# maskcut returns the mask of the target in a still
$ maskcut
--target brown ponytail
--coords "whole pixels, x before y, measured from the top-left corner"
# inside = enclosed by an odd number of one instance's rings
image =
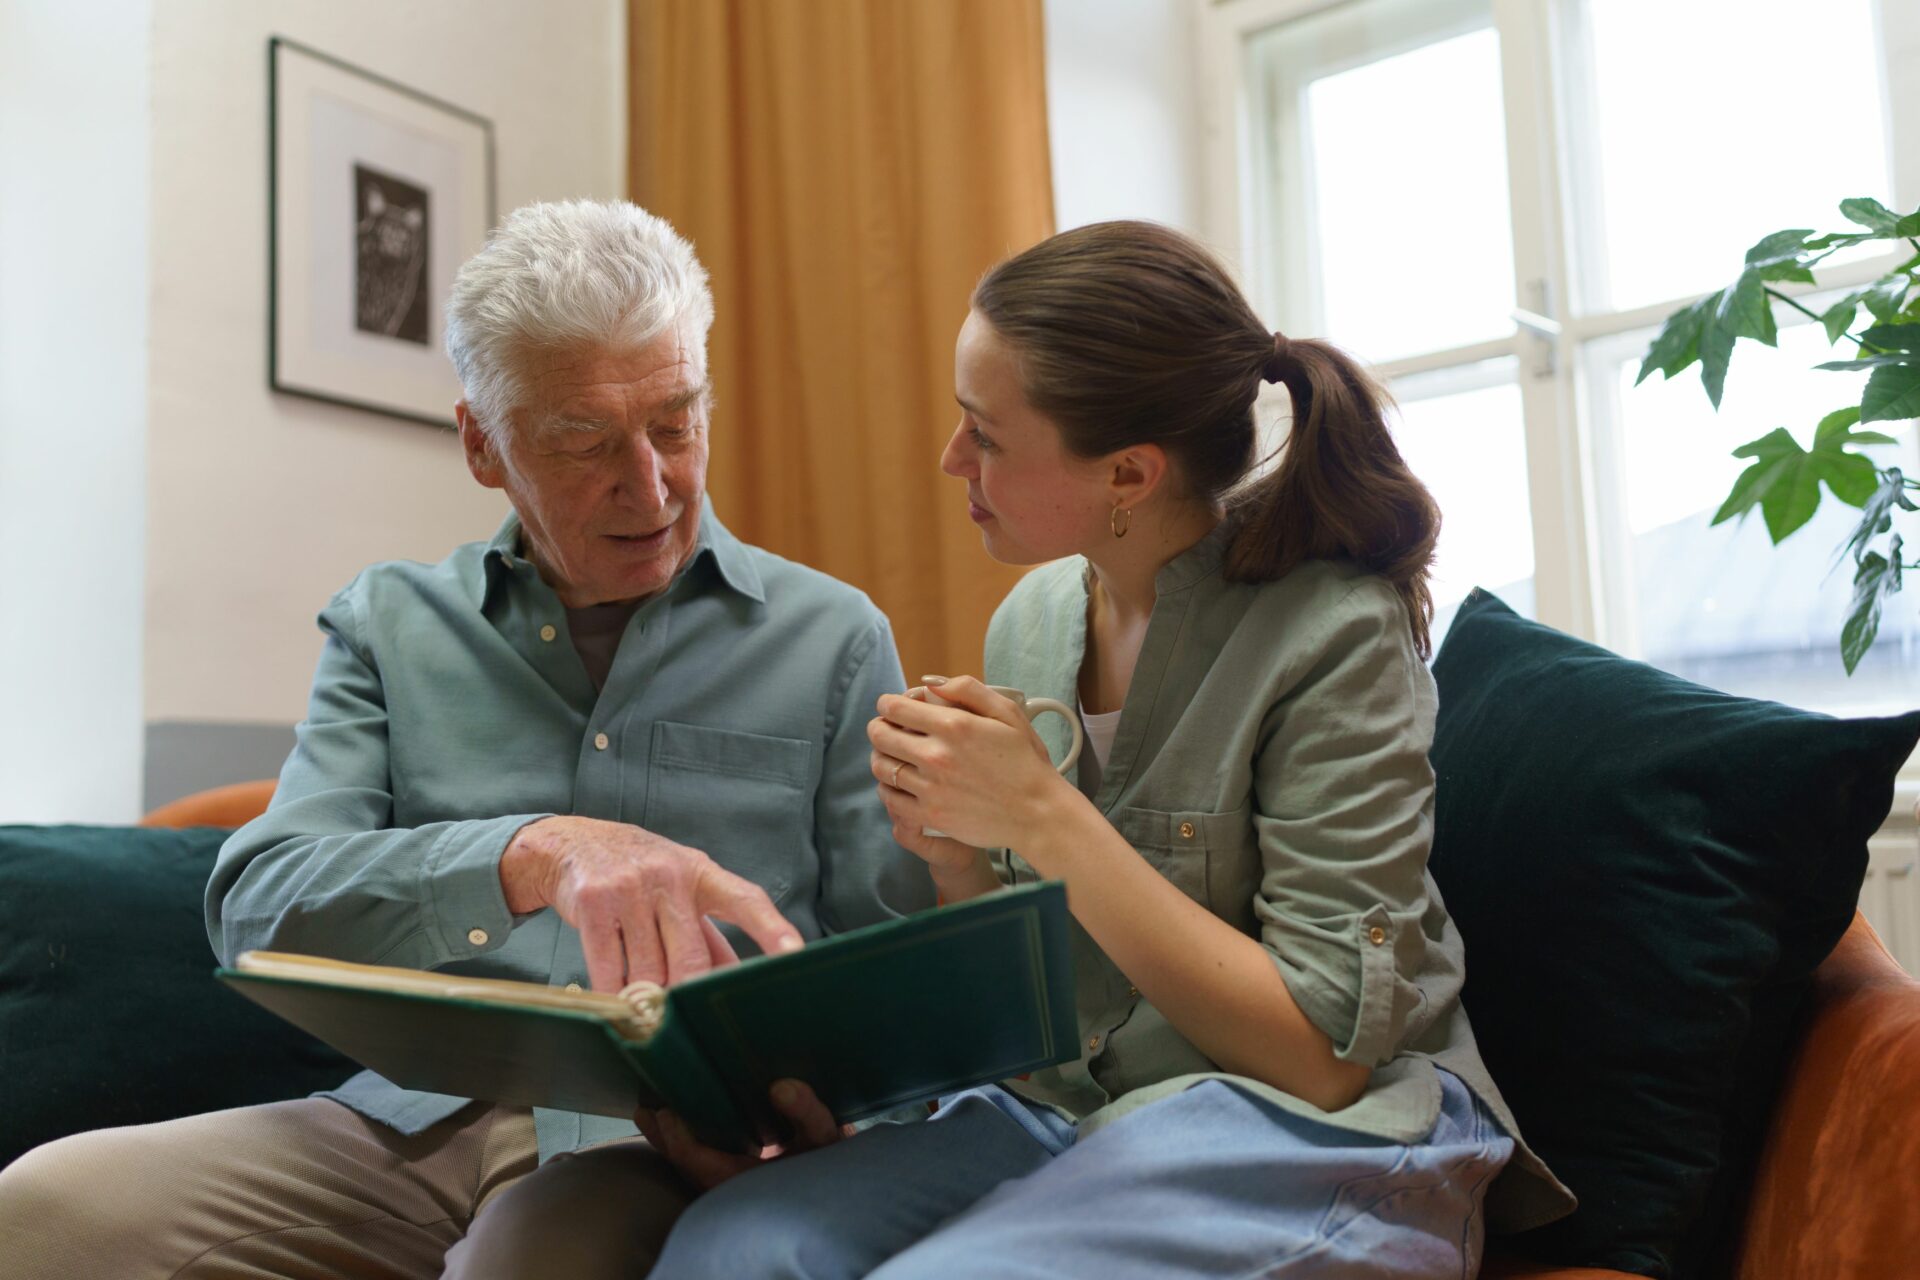
[[[1018,354],[1028,401],[1057,424],[1069,449],[1081,457],[1098,457],[1133,444],[1152,443],[1164,448],[1197,498],[1228,506],[1240,523],[1225,560],[1230,580],[1275,580],[1312,558],[1347,558],[1394,584],[1406,606],[1417,651],[1429,657],[1433,606],[1428,579],[1441,516],[1430,494],[1404,463],[1385,423],[1386,392],[1353,359],[1325,341],[1285,339],[1266,330],[1219,262],[1188,237],[1155,223],[1120,221],[1089,225],[1054,236],[989,270],[974,292],[971,305]],[[1293,424],[1276,468],[1256,479],[1254,403],[1263,380],[1283,382],[1293,401]]]

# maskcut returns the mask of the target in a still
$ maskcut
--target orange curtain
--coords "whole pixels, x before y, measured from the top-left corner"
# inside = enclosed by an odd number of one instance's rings
[[[1041,0],[630,0],[630,182],[633,198],[689,236],[713,278],[717,315],[710,351],[715,390],[709,487],[719,514],[743,539],[862,587],[892,619],[907,674],[979,672],[986,620],[1019,573],[989,560],[967,515],[963,484],[938,472],[938,454],[954,425],[953,346],[972,286],[988,266],[1052,232],[1052,204],[1044,92]]]

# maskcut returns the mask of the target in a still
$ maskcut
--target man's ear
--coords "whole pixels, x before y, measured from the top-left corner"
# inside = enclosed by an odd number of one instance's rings
[[[505,487],[504,466],[496,450],[494,443],[473,412],[465,399],[456,402],[455,409],[459,435],[469,471],[477,482],[486,488],[501,489]]]
[[[1109,458],[1109,486],[1115,506],[1130,509],[1143,505],[1165,485],[1169,469],[1169,460],[1163,448],[1151,443],[1130,446]]]

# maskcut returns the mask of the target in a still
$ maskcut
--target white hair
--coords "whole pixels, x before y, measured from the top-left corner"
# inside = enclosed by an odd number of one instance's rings
[[[484,248],[459,269],[446,310],[446,346],[473,411],[491,438],[502,439],[510,413],[523,406],[518,364],[531,349],[582,346],[630,347],[641,345],[677,325],[693,329],[703,350],[715,312],[707,274],[688,243],[669,223],[629,202],[575,200],[527,205],[512,212],[492,234]]]

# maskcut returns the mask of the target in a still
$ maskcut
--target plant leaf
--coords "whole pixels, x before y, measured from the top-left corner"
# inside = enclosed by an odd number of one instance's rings
[[[1729,329],[1734,337],[1752,338],[1770,346],[1776,345],[1777,333],[1770,302],[1765,292],[1760,272],[1749,268],[1725,294],[1717,313],[1718,322]]]
[[[1736,338],[1734,331],[1721,321],[1717,306],[1715,312],[1704,319],[1698,339],[1698,357],[1701,364],[1702,383],[1716,411],[1722,398],[1726,376]]]
[[[1829,233],[1806,241],[1803,247],[1811,251],[1834,249],[1855,245],[1878,237],[1868,233]]]
[[[1891,323],[1878,325],[1868,329],[1862,336],[1868,344],[1885,352],[1900,351],[1913,353],[1916,359],[1920,359],[1920,323]]]
[[[1889,562],[1877,552],[1870,552],[1859,562],[1854,581],[1854,591],[1847,620],[1843,626],[1841,638],[1842,657],[1847,671],[1850,676],[1875,639],[1880,619],[1883,598],[1898,581],[1889,574]]]
[[[1757,267],[1797,258],[1805,242],[1813,233],[1811,229],[1791,229],[1774,232],[1763,238],[1749,249],[1745,256],[1745,264],[1750,267]]]
[[[1841,201],[1839,212],[1850,221],[1868,228],[1877,239],[1905,234],[1898,230],[1902,220],[1875,198],[1852,198]]]
[[[1847,430],[1859,422],[1860,410],[1856,404],[1832,412],[1823,417],[1817,425],[1814,444],[1816,451],[1826,446],[1832,441],[1846,438]]]
[[[1858,564],[1872,539],[1892,527],[1891,512],[1897,507],[1912,509],[1912,503],[1904,497],[1905,479],[1899,468],[1889,468],[1883,475],[1879,486],[1862,508],[1862,515],[1838,556],[1850,555]]]
[[[1732,455],[1756,460],[1740,477],[1711,523],[1718,523],[1737,514],[1743,515],[1757,503],[1761,508],[1772,541],[1778,543],[1807,522],[1818,508],[1821,475],[1820,460],[1808,454],[1785,428],[1777,428],[1765,436],[1736,448]],[[1842,485],[1857,488],[1857,476],[1843,474]],[[1836,460],[1845,456],[1835,452],[1825,456]]]
[[[1855,507],[1863,507],[1876,491],[1879,483],[1879,472],[1873,462],[1862,454],[1851,452],[1849,447],[1857,448],[1869,445],[1894,443],[1892,438],[1881,433],[1851,430],[1860,421],[1859,405],[1850,405],[1828,414],[1817,424],[1812,455],[1820,460],[1820,474],[1835,497]]]
[[[1898,315],[1911,281],[1904,273],[1894,273],[1878,281],[1866,291],[1863,300],[1869,312],[1884,325]]]
[[[1770,538],[1776,545],[1806,524],[1816,512],[1820,499],[1820,478],[1816,465],[1810,457],[1797,465],[1789,464],[1778,481],[1769,486],[1760,504]]]
[[[1822,314],[1821,321],[1831,344],[1839,341],[1851,326],[1859,303],[1864,295],[1864,291],[1857,291],[1849,294],[1834,304]]]
[[[1824,362],[1813,367],[1819,370],[1832,371],[1853,371],[1879,368],[1889,366],[1902,366],[1920,364],[1920,358],[1907,353],[1894,352],[1870,355],[1848,360]]]
[[[1863,455],[1835,450],[1817,450],[1810,455],[1810,467],[1838,500],[1855,507],[1863,507],[1877,489],[1879,474],[1873,463]]]
[[[1759,272],[1761,279],[1767,281],[1792,280],[1815,284],[1815,276],[1801,260],[1806,240],[1813,232],[1809,229],[1790,229],[1773,233],[1760,241],[1747,251],[1745,261],[1748,268]]]
[[[1776,428],[1765,436],[1740,446],[1730,452],[1733,457],[1762,459],[1773,456],[1796,456],[1805,452],[1785,428]]]
[[[1860,508],[1879,498],[1884,509],[1894,498],[1881,492],[1879,471],[1869,458],[1848,448],[1856,434],[1850,430],[1861,414],[1857,407],[1846,407],[1824,417],[1816,429],[1814,449],[1804,451],[1787,428],[1778,428],[1733,450],[1733,456],[1752,459],[1710,521],[1713,526],[1760,507],[1772,541],[1777,544],[1806,524],[1819,507],[1822,483],[1839,501]]]
[[[1710,521],[1710,525],[1717,525],[1737,516],[1743,516],[1762,500],[1769,489],[1793,469],[1792,459],[1774,457],[1753,462],[1737,479],[1727,498]]]
[[[1774,487],[1794,474],[1805,453],[1785,428],[1777,428],[1765,436],[1741,445],[1732,451],[1732,456],[1753,459],[1752,463],[1737,479],[1727,498],[1709,524],[1716,525],[1736,516],[1743,516],[1763,500]]]
[[[1902,420],[1920,415],[1920,365],[1888,365],[1875,369],[1864,389],[1861,402],[1861,422]]]
[[[1670,316],[1650,347],[1635,382],[1636,386],[1657,370],[1670,379],[1691,365],[1698,357],[1698,342],[1702,327],[1721,295],[1715,295],[1682,309]]]

